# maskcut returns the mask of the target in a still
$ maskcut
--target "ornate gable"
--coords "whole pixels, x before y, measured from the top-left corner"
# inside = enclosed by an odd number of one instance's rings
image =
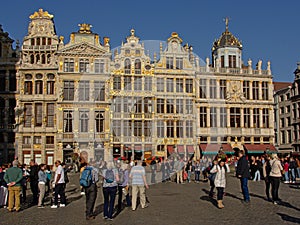
[[[67,46],[59,50],[58,54],[69,55],[79,55],[83,56],[87,55],[103,55],[109,53],[105,50],[107,49],[97,47],[84,42],[78,44]]]

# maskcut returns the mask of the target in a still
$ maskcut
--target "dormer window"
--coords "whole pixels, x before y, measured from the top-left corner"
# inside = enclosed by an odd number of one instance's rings
[[[166,69],[174,69],[173,57],[166,57]]]
[[[89,71],[89,59],[80,59],[79,64],[80,72],[88,73]]]
[[[135,62],[135,74],[141,74],[141,61],[138,59],[136,59]]]
[[[131,63],[130,59],[125,59],[124,66],[125,74],[130,74],[131,72]]]
[[[227,67],[232,68],[236,68],[237,67],[236,62],[236,55],[229,55],[228,57],[229,61],[228,59],[229,63],[229,66]]]

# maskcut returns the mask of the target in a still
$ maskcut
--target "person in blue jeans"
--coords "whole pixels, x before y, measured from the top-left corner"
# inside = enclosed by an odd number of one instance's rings
[[[118,169],[115,167],[113,162],[108,162],[107,164],[107,168],[102,171],[103,182],[103,186],[104,206],[104,213],[103,217],[104,219],[113,220],[114,204],[117,191],[118,187],[119,177],[118,173]],[[111,173],[113,173],[113,176],[111,176]]]
[[[247,159],[243,150],[240,150],[238,154],[239,154],[239,159],[238,161],[236,174],[239,179],[240,179],[241,187],[245,203],[249,203],[250,201],[250,199],[248,187],[248,180],[250,177],[249,167],[249,163]]]

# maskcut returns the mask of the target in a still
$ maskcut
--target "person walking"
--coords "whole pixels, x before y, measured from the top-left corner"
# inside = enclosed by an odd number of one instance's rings
[[[106,169],[103,169],[102,174],[103,178],[103,186],[104,206],[104,219],[113,220],[114,204],[117,191],[117,188],[119,180],[118,170],[115,167],[113,162],[112,161],[107,163]]]
[[[280,181],[282,174],[282,172],[283,168],[279,159],[278,158],[277,154],[272,154],[272,160],[270,161],[271,169],[270,174],[271,188],[272,196],[272,200],[274,204],[278,204],[279,200],[278,192],[279,190]]]
[[[146,180],[146,175],[144,167],[142,167],[142,161],[138,160],[137,165],[131,168],[130,174],[129,176],[131,180],[132,188],[132,210],[135,211],[137,206],[137,199],[138,193],[140,198],[141,207],[144,208],[148,207],[148,205],[146,202],[146,192],[145,188],[148,189],[149,187]]]
[[[45,164],[41,164],[40,167],[40,169],[38,173],[38,181],[39,195],[38,204],[38,208],[44,208],[43,203],[44,205],[44,198],[46,190],[47,175],[45,171],[46,170],[46,166]]]
[[[216,175],[215,174],[214,184],[217,190],[217,204],[219,209],[220,209],[224,208],[223,201],[224,192],[226,185],[226,176],[227,168],[225,165],[225,160],[223,159],[221,159],[218,164],[213,167],[211,171],[211,173],[215,173]]]
[[[271,201],[270,194],[270,187],[271,183],[270,178],[271,167],[270,160],[270,156],[268,155],[266,156],[265,157],[265,161],[263,165],[263,173],[265,184],[265,190],[266,196],[268,201]]]
[[[66,201],[64,188],[65,186],[64,173],[63,168],[61,165],[61,161],[57,160],[55,163],[55,165],[57,168],[55,172],[54,181],[53,181],[55,196],[54,201],[54,205],[51,206],[51,208],[58,208],[58,194],[60,197],[60,202],[59,207],[65,207]]]
[[[212,198],[213,198],[215,185],[216,170],[217,164],[218,166],[218,162],[217,160],[213,160],[213,164],[212,164],[210,169],[209,172],[210,173],[208,177],[208,178],[210,182],[210,186],[209,197]]]
[[[250,202],[250,198],[248,186],[248,180],[250,177],[249,167],[249,163],[247,159],[243,150],[240,150],[238,154],[239,154],[239,158],[237,168],[236,174],[237,176],[240,180],[241,187],[243,195],[243,201],[244,203],[248,203]]]
[[[22,170],[18,167],[18,162],[16,159],[12,164],[13,166],[7,169],[4,176],[4,179],[7,184],[8,188],[9,196],[8,207],[8,211],[12,212],[15,206],[15,208],[16,212],[20,211],[20,201],[21,187],[21,183],[23,176]]]

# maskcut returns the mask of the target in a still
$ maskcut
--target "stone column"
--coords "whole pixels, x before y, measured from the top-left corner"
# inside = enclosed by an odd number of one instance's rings
[[[218,107],[216,108],[217,118],[217,127],[220,127],[220,108]],[[219,89],[218,88],[218,90],[219,90]]]
[[[216,95],[217,93],[216,98],[219,99],[220,99],[220,79],[216,79],[217,91],[217,92]]]
[[[262,100],[262,81],[259,81],[259,97],[258,95],[259,98],[257,99]]]
[[[227,128],[230,128],[230,107],[228,107],[226,108],[227,112]]]
[[[244,108],[240,108],[241,112],[240,110],[240,116],[241,128],[244,128]]]
[[[253,108],[250,108],[250,128],[251,128],[255,127],[253,125]]]
[[[263,117],[262,112],[263,114],[263,109],[261,108],[259,108],[259,121],[260,125],[259,128],[262,128],[263,126]]]
[[[250,81],[249,84],[249,99],[252,100],[253,100],[253,81]]]
[[[209,129],[211,125],[210,124],[210,107],[207,107],[207,126]]]

